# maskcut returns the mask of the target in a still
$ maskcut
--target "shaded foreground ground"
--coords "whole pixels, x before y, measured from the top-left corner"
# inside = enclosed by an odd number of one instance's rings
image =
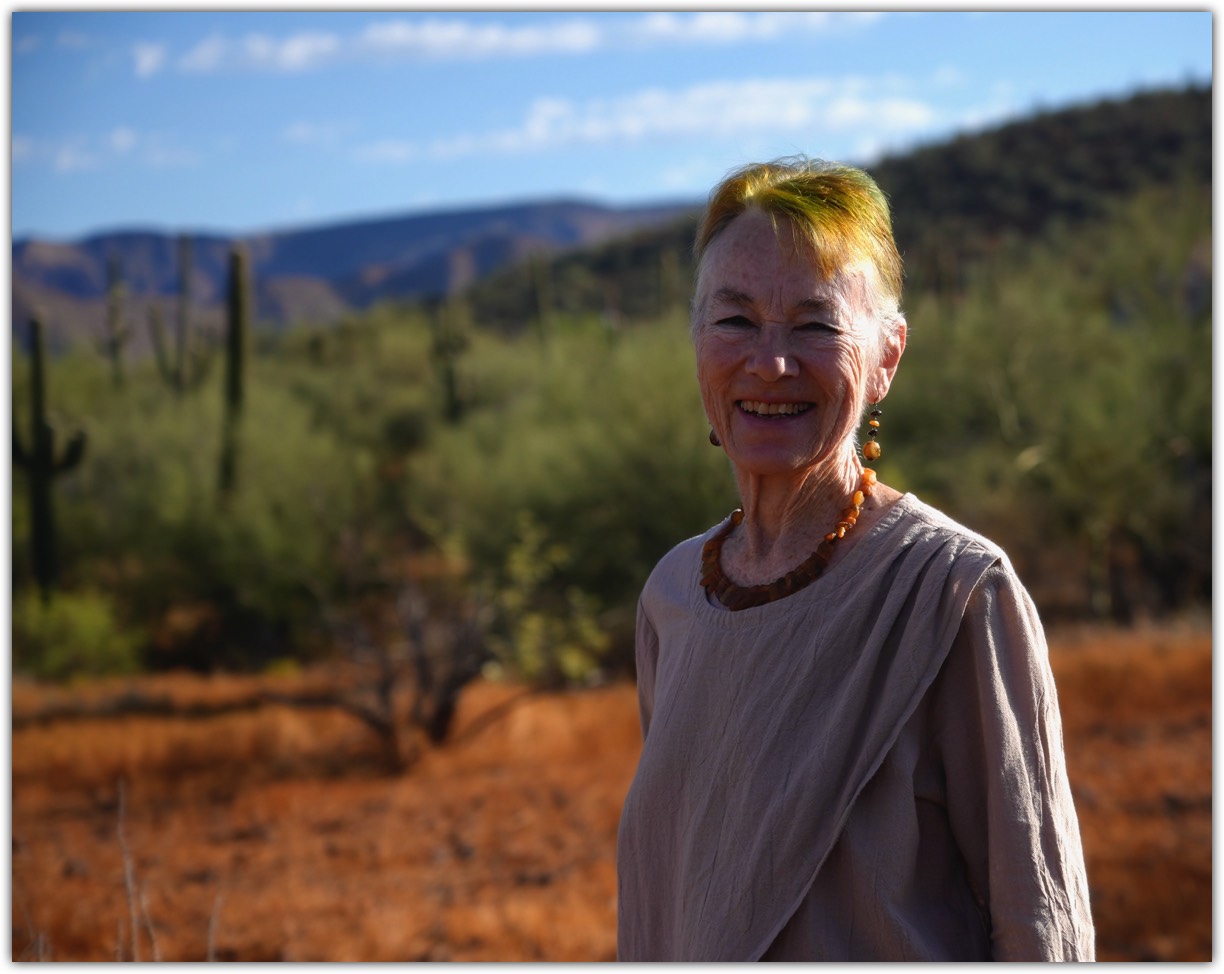
[[[58,722],[13,732],[12,958],[82,961],[133,957],[173,961],[612,960],[615,954],[615,830],[639,748],[634,690],[626,685],[572,693],[521,697],[492,723],[480,718],[516,694],[511,688],[479,683],[464,694],[454,743],[426,755],[404,775],[380,771],[377,746],[364,726],[340,713],[270,708],[209,718],[134,717]],[[1069,766],[1083,827],[1101,960],[1211,960],[1211,680],[1210,633],[1170,632],[1064,633],[1051,640],[1066,729]],[[256,680],[172,676],[89,688],[99,697],[133,687],[192,703],[240,695]],[[38,711],[64,695],[20,684],[14,687],[14,717]]]

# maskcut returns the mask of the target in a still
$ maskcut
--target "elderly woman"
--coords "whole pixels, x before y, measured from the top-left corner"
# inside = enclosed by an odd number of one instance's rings
[[[907,325],[900,311],[901,267],[885,198],[868,174],[850,167],[799,160],[747,167],[715,187],[696,241],[698,270],[691,320],[699,383],[712,441],[730,457],[743,505],[718,526],[673,548],[652,571],[639,602],[636,651],[643,751],[621,818],[618,846],[620,960],[636,961],[1093,959],[1094,938],[1078,824],[1066,775],[1059,712],[1042,629],[1029,597],[1001,549],[914,497],[886,486],[858,458],[860,417],[871,417],[862,455],[879,457],[883,401],[905,349]]]

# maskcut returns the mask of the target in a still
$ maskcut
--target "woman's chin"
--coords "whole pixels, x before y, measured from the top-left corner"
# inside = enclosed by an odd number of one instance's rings
[[[743,447],[738,445],[728,451],[731,461],[739,473],[752,476],[798,476],[803,474],[815,464],[811,451],[776,446],[754,445]]]

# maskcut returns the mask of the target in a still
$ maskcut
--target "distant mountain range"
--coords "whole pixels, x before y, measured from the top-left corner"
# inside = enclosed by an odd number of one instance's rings
[[[383,300],[438,297],[466,287],[492,271],[538,253],[551,255],[573,248],[591,246],[633,231],[658,226],[697,210],[699,203],[618,208],[574,200],[554,200],[496,207],[438,211],[251,236],[192,235],[190,299],[205,326],[218,317],[225,292],[228,252],[235,241],[243,242],[251,258],[258,320],[265,326],[304,321],[331,322]],[[125,310],[129,325],[138,324],[133,337],[141,338],[149,304],[160,301],[169,312],[180,291],[179,236],[162,233],[127,230],[91,236],[78,242],[15,240],[12,249],[13,325],[19,329],[36,311],[44,317],[50,341],[61,346],[80,333],[100,335],[104,319],[108,260],[117,258],[125,288]]]

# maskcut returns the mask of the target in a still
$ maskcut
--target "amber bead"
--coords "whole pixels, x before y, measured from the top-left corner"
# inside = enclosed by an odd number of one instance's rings
[[[878,428],[880,426],[880,422],[875,419],[869,420],[869,425],[874,428]]]
[[[874,441],[869,441],[863,445],[862,451],[865,458],[869,460],[875,460],[879,458],[881,454],[881,449],[878,443]]]

